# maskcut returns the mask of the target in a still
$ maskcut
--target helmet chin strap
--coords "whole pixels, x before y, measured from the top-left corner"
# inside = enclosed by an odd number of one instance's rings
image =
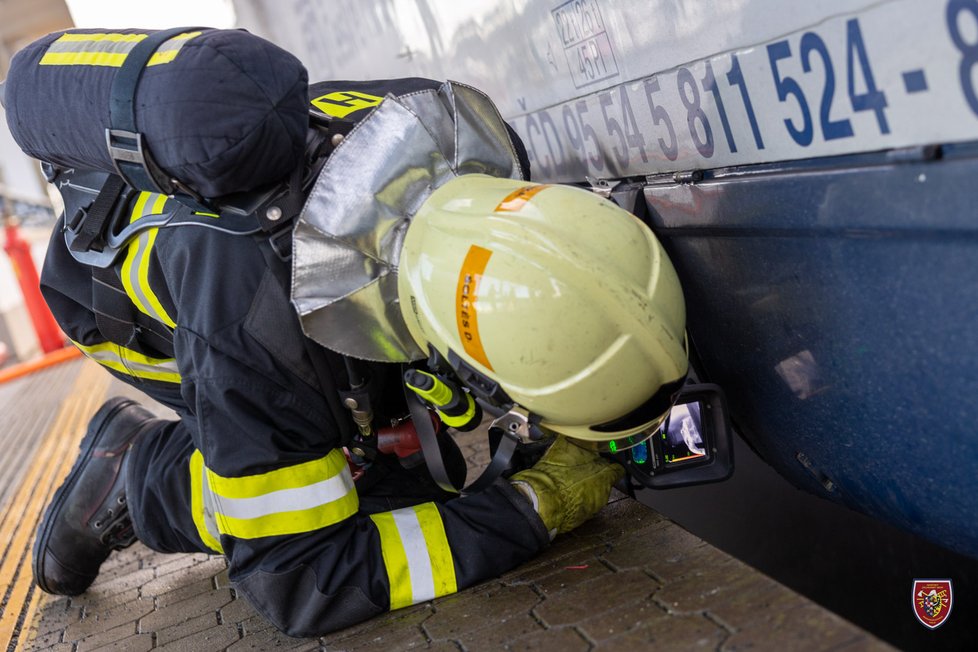
[[[496,416],[489,426],[490,442],[496,442],[490,462],[478,478],[466,486],[459,486],[450,479],[437,439],[437,433],[430,417],[429,405],[412,385],[412,369],[405,372],[405,395],[420,442],[425,462],[432,477],[443,490],[464,495],[479,492],[489,487],[510,467],[518,446],[543,441],[546,437],[537,425],[529,411],[514,403],[496,383],[466,363],[453,351],[449,349],[447,359],[429,344],[428,368],[435,374],[442,376],[447,382],[455,384],[461,381],[479,403]],[[459,425],[465,430],[475,426]]]
[[[536,438],[531,430],[530,413],[523,408],[517,405],[513,405],[509,411],[494,419],[490,426],[490,432],[494,429],[499,429],[509,437],[514,438],[520,443],[527,444],[540,439],[539,435]]]
[[[515,431],[520,430],[519,421],[505,422],[514,424],[515,429],[507,425],[503,427],[497,426],[509,413],[493,421],[490,432],[499,431],[499,441],[489,464],[476,480],[466,486],[456,486],[449,477],[437,438],[437,434],[427,407],[419,396],[405,386],[405,395],[420,442],[425,463],[433,479],[445,491],[463,495],[477,493],[489,487],[508,469],[521,438]]]

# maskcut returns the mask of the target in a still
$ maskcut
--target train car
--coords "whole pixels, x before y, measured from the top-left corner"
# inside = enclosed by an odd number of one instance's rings
[[[319,79],[388,78],[413,75],[471,83],[487,92],[529,148],[535,181],[579,183],[609,196],[647,220],[673,258],[686,292],[688,328],[696,373],[725,389],[736,430],[762,458],[795,486],[978,558],[978,302],[978,185],[978,0],[830,0],[814,3],[747,0],[720,3],[620,0],[486,0],[454,3],[431,0],[337,0],[326,5],[298,0],[285,12],[261,0],[235,0],[240,24],[293,50]]]

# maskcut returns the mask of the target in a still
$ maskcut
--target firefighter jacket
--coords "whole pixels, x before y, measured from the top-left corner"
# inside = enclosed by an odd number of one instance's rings
[[[127,461],[127,493],[137,536],[150,547],[164,552],[197,551],[225,554],[232,583],[267,619],[291,636],[312,636],[339,629],[374,615],[451,593],[511,569],[539,552],[549,540],[545,527],[527,501],[502,480],[480,494],[451,499],[426,500],[422,492],[388,493],[379,500],[358,491],[341,448],[339,423],[311,361],[299,321],[289,301],[290,266],[277,255],[265,234],[247,235],[193,225],[142,230],[110,269],[99,271],[74,259],[65,243],[62,218],[51,239],[42,275],[42,291],[59,324],[78,348],[114,375],[175,410],[180,418],[137,441]],[[170,210],[192,210],[161,194],[133,192],[124,209],[131,223]],[[106,291],[131,307],[131,319],[104,308]],[[119,332],[120,324],[106,325],[115,318],[131,334],[127,342],[112,341],[105,332]],[[219,223],[225,216],[200,215]],[[79,208],[67,205],[69,218]]]

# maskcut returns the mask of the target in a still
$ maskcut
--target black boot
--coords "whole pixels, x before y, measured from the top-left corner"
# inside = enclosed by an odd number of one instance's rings
[[[93,417],[80,447],[80,454],[65,481],[56,493],[45,514],[38,531],[33,550],[33,570],[36,584],[47,593],[72,596],[83,593],[97,577],[101,565],[112,551],[130,546],[136,539],[126,503],[125,468],[128,452],[137,436],[158,419],[132,400],[116,397],[106,402]]]

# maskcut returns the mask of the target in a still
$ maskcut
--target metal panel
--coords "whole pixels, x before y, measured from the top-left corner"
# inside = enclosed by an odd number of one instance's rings
[[[974,218],[974,180],[978,174],[978,159],[973,149],[938,161],[892,162],[895,155],[836,160],[819,167],[801,165],[708,180],[695,185],[651,185],[645,190],[655,229],[675,262],[686,291],[690,334],[708,377],[725,387],[739,427],[764,458],[799,486],[973,556],[978,556],[978,453],[975,422],[978,411],[978,266],[978,223]]]
[[[299,0],[269,24],[256,24],[266,0],[235,1],[244,22],[299,54],[316,78],[377,78],[414,75],[463,81],[486,91],[529,146],[537,181],[579,181],[585,176],[608,178],[826,156],[940,142],[958,142],[978,138],[978,99],[972,75],[978,52],[974,34],[978,5],[971,0],[836,0],[813,3],[749,0],[722,3],[585,0],[455,2],[448,0],[343,0],[327,5]]]

